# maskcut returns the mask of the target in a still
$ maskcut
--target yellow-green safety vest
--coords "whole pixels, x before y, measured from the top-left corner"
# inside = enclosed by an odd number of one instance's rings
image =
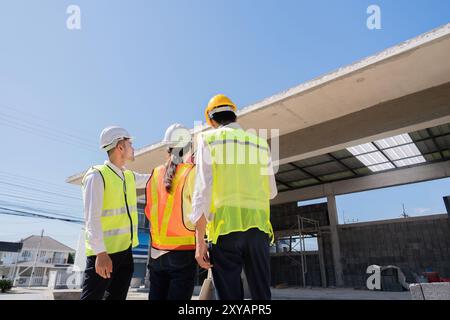
[[[101,174],[104,184],[104,188],[103,203],[101,217],[101,223],[104,243],[107,253],[111,254],[125,250],[132,246],[133,248],[139,245],[138,236],[138,216],[135,178],[133,172],[129,170],[123,171],[124,176],[124,180],[111,168],[107,165],[99,165],[91,168],[86,174],[83,179],[83,186],[86,176],[96,170]],[[86,255],[91,256],[95,254],[85,236],[85,241]]]
[[[211,217],[207,227],[207,238],[215,245],[219,236],[238,231],[245,231],[252,228],[256,228],[268,234],[273,242],[273,231],[270,219],[270,202],[269,167],[270,151],[266,140],[241,129],[221,128],[201,134],[210,152],[212,163],[212,191],[210,211]]]

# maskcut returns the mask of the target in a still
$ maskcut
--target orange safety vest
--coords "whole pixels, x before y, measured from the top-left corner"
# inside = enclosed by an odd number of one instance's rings
[[[195,231],[187,228],[184,222],[183,213],[183,188],[187,177],[189,173],[193,168],[194,164],[188,163],[178,164],[172,184],[171,193],[167,192],[164,184],[165,166],[160,166],[154,169],[152,176],[147,184],[146,191],[146,202],[145,213],[150,222],[151,244],[153,248],[160,250],[172,251],[189,250],[195,250]]]

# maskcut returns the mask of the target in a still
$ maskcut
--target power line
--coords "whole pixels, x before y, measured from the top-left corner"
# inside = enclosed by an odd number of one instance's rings
[[[11,118],[18,119],[16,120],[26,124],[40,128],[47,131],[56,132],[61,135],[68,137],[70,137],[88,145],[97,146],[94,140],[83,137],[72,133],[68,131],[56,128],[54,123],[50,123],[44,119],[36,115],[30,114],[29,110],[25,113],[23,111],[2,105],[0,105],[0,108],[9,110],[13,110],[14,112],[19,114],[19,116],[6,113],[4,112],[0,112],[0,115]],[[23,117],[23,115],[28,115],[32,117],[32,122]],[[47,123],[48,125],[41,124],[35,121],[38,120],[42,123]]]
[[[79,192],[75,192],[74,190],[66,190],[62,188],[59,188],[48,186],[43,185],[31,182],[26,182],[19,179],[14,179],[7,177],[2,177],[0,174],[0,181],[7,183],[11,183],[20,186],[20,187],[12,187],[11,189],[17,190],[18,192],[22,192],[22,187],[27,187],[36,188],[42,191],[46,191],[53,192],[60,194],[74,197],[78,198],[82,195],[81,188]]]
[[[38,180],[40,182],[34,183],[27,182],[28,186],[21,183],[13,183],[8,180],[14,180],[8,176],[7,181],[0,181],[0,184],[11,186],[8,193],[0,193],[6,201],[7,200],[9,205],[11,205],[11,199],[21,199],[29,207],[21,206],[24,208],[31,210],[36,210],[36,203],[40,203],[44,205],[45,208],[37,208],[40,210],[45,212],[45,210],[49,211],[52,210],[54,214],[59,214],[59,210],[68,210],[76,214],[75,212],[81,212],[81,197],[72,196],[73,193],[54,192],[46,189],[49,187],[42,188],[41,184],[46,184],[46,182]],[[9,174],[11,176],[19,177],[19,179],[27,179],[19,175]],[[64,204],[60,201],[64,197]],[[38,188],[31,187],[29,185],[36,186]],[[53,211],[58,209],[58,212]],[[31,197],[35,195],[35,198]]]
[[[0,122],[9,127],[35,135],[38,135],[45,138],[53,141],[62,143],[66,145],[76,146],[88,151],[95,152],[99,151],[93,147],[67,140],[67,139],[51,133],[44,132],[35,128],[30,127],[19,123],[19,124],[10,121],[10,120],[6,121],[0,117]]]
[[[63,198],[52,194],[47,194],[46,191],[38,192],[34,191],[22,190],[18,190],[13,187],[6,189],[9,191],[4,193],[0,193],[0,199],[7,199],[14,198],[16,202],[26,202],[30,201],[33,202],[48,203],[49,205],[62,207],[61,206],[74,208],[78,208],[82,205],[82,201],[78,199],[67,198]]]
[[[19,114],[21,116],[26,115],[33,119],[34,120],[38,120],[42,123],[44,123],[48,125],[46,126],[51,126],[51,128],[55,129],[55,124],[50,122],[47,118],[42,117],[42,116],[35,113],[30,112],[28,109],[26,110],[19,109],[11,106],[10,105],[6,106],[7,105],[0,104],[0,109],[7,110],[10,112],[13,111],[13,113]],[[92,140],[85,137],[77,136],[82,139],[87,140],[92,143]],[[71,127],[72,131],[74,131],[78,129],[76,128]],[[63,130],[58,130],[61,131]]]
[[[26,200],[31,201],[45,203],[60,206],[67,206],[67,203],[63,203],[50,201],[43,199],[39,199],[21,196],[16,194],[14,194],[0,193],[0,196],[4,196],[13,198],[18,199]]]
[[[54,217],[46,215],[38,214],[30,212],[19,210],[15,210],[7,208],[1,207],[0,205],[0,214],[17,216],[28,217],[43,218],[53,220],[58,220],[67,222],[78,223],[82,224],[85,221],[80,220],[64,218]],[[10,212],[1,211],[5,210]]]
[[[24,192],[18,192],[13,189],[9,189],[9,193],[0,193],[0,199],[4,199],[9,201],[22,202],[30,202],[34,203],[38,202],[45,205],[46,203],[51,206],[63,207],[70,208],[78,209],[82,205],[82,201],[73,199],[68,199],[66,198],[61,201],[61,198],[53,195],[48,195],[44,193],[38,193],[33,191],[29,192],[28,191]]]
[[[56,212],[67,211],[79,213],[82,209],[82,205],[77,205],[72,203],[64,204],[59,204],[51,203],[51,201],[42,200],[18,195],[14,195],[0,198],[0,203],[5,203],[11,206],[23,207],[28,206],[29,209],[36,210],[44,210]],[[27,198],[22,201],[18,201],[17,198]],[[39,202],[39,204],[33,202]]]
[[[11,222],[13,221],[8,221],[8,226],[11,225],[25,225],[38,224],[43,222],[41,221],[31,221],[33,222],[26,221],[16,222],[18,221]],[[2,236],[9,235],[17,235],[16,231],[15,233],[12,233],[8,234],[2,233]],[[31,216],[30,218],[32,218]]]
[[[0,183],[6,183],[10,184],[6,190],[18,193],[18,194],[33,195],[39,195],[39,198],[41,198],[43,192],[45,194],[51,192],[56,194],[59,196],[55,196],[53,193],[51,196],[53,198],[58,197],[61,195],[73,197],[77,200],[80,200],[82,194],[81,189],[79,193],[62,190],[55,188],[50,188],[46,186],[43,186],[31,183],[24,183],[20,181],[13,179],[5,179],[2,177],[0,177]],[[25,191],[26,188],[33,188],[29,191]],[[47,195],[50,196],[50,194]]]
[[[10,212],[33,216],[47,218],[67,219],[77,221],[82,221],[82,219],[71,215],[59,214],[51,212],[46,211],[42,211],[36,210],[32,208],[22,207],[24,208],[9,208],[4,206],[4,204],[0,204],[0,213],[2,209],[3,210]]]
[[[77,214],[73,215],[69,215],[61,213],[60,212],[62,211],[55,211],[51,209],[32,206],[20,205],[10,203],[2,201],[0,201],[0,205],[8,206],[10,210],[11,208],[14,210],[18,208],[22,210],[26,210],[30,212],[46,214],[50,214],[64,217],[73,218],[80,218]]]
[[[0,185],[1,184],[18,187],[39,192],[51,194],[61,197],[69,198],[79,200],[83,200],[79,197],[74,197],[67,195],[59,193],[47,191],[43,191],[39,189],[34,188],[22,185],[20,185],[8,182],[0,181]]]
[[[27,181],[26,178],[15,178],[7,176],[3,176],[0,172],[0,181],[8,182],[9,183],[20,184],[20,186],[39,188],[39,190],[43,189],[43,190],[55,192],[59,194],[63,194],[72,196],[76,197],[80,195],[81,194],[80,189],[79,193],[72,189],[67,189],[68,186],[63,185],[58,187],[57,186],[47,185],[44,183],[40,183],[31,181]]]
[[[21,122],[3,117],[2,117],[0,113],[0,120],[7,126],[33,134],[37,134],[41,136],[58,142],[62,142],[66,144],[75,145],[79,146],[91,151],[97,151],[94,146],[83,142],[74,140],[68,137],[56,134],[48,130],[42,129],[38,127],[34,127]]]
[[[46,134],[51,134],[52,136],[56,135],[63,138],[67,140],[68,139],[81,144],[85,145],[89,147],[94,147],[95,149],[96,144],[92,141],[79,137],[67,132],[62,131],[52,127],[48,127],[28,121],[22,118],[15,116],[10,115],[0,112],[0,117],[9,121],[13,121],[17,124],[34,130],[38,130]]]
[[[54,204],[53,202],[31,198],[16,196],[10,196],[6,198],[0,198],[0,203],[8,203],[8,205],[12,205],[20,207],[34,208],[33,209],[37,208],[35,204],[45,206],[38,209],[42,210],[51,210],[54,212],[61,212],[61,211],[77,213],[82,211],[81,206],[77,207],[63,204]],[[15,203],[11,201],[18,202],[17,198],[23,200],[20,204]]]
[[[27,121],[22,117],[18,117],[13,115],[7,114],[0,112],[0,120],[7,126],[30,133],[39,135],[54,141],[62,142],[66,144],[76,145],[84,148],[91,151],[97,151],[96,144],[89,140],[75,136],[75,135],[56,129],[53,127],[49,128],[42,125]]]
[[[66,182],[58,184],[53,182],[52,182],[39,179],[21,175],[14,173],[2,171],[0,171],[0,176],[3,176],[10,177],[10,179],[15,178],[26,180],[28,183],[30,180],[35,182],[37,184],[47,185],[57,187],[55,188],[60,188],[62,187],[67,188],[71,188],[70,192],[71,191],[73,191],[73,186],[69,186]]]

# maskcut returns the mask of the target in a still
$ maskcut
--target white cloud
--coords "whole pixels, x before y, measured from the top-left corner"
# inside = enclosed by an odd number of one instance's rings
[[[429,213],[431,210],[431,208],[414,208],[414,213],[417,214],[421,215],[422,214]]]

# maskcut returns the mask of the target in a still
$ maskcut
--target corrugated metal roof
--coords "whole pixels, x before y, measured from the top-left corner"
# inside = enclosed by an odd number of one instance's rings
[[[324,183],[374,174],[369,167],[365,165],[346,149],[282,165],[276,176],[278,183],[278,191],[282,192],[305,187]],[[407,134],[412,141],[394,144],[395,139],[389,140],[392,145],[388,145],[384,141],[369,144],[372,151],[368,151],[368,153],[374,152],[385,155],[382,157],[386,159],[386,163],[391,164],[392,170],[396,170],[395,165],[399,166],[411,163],[418,157],[413,155],[407,156],[401,154],[401,148],[405,147],[416,146],[420,153],[419,157],[423,157],[426,162],[409,165],[408,166],[417,166],[433,162],[450,160],[450,123],[413,132]]]

